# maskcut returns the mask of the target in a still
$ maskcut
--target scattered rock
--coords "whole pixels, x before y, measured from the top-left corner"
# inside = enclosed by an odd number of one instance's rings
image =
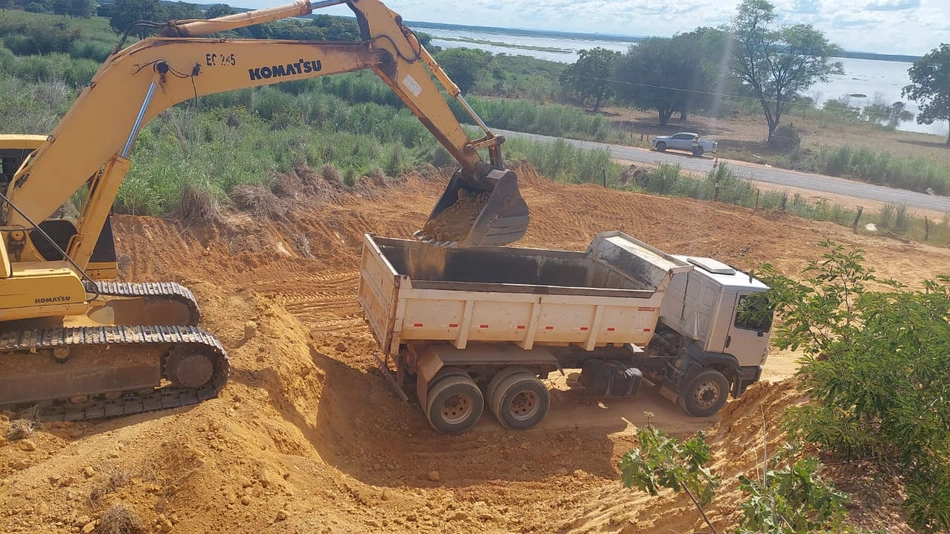
[[[284,521],[288,519],[289,518],[289,514],[288,512],[284,510],[280,510],[277,514],[276,519],[278,521]]]
[[[428,480],[434,482],[439,482],[440,480],[440,473],[437,471],[428,471],[427,478]]]
[[[88,466],[84,468],[83,473],[86,478],[91,478],[96,475],[95,474],[95,470],[92,466]]]
[[[569,473],[567,469],[562,467],[556,470],[555,473],[558,476],[567,476]]]
[[[462,511],[459,511],[446,518],[450,521],[463,521],[468,519],[468,514]]]
[[[35,451],[37,447],[36,443],[30,439],[26,439],[20,442],[20,447],[23,451],[30,452]]]
[[[82,527],[92,521],[90,517],[86,515],[82,515],[77,518],[73,523],[73,525],[78,527]]]
[[[92,521],[83,526],[81,530],[81,534],[90,534],[94,531],[96,526],[96,522]]]
[[[586,474],[580,469],[576,469],[573,473],[574,478],[581,478]]]
[[[247,495],[243,495],[240,500],[243,505],[249,505],[251,501],[250,497]]]
[[[347,346],[344,342],[340,342],[336,345],[335,350],[338,352],[346,352],[347,348]]]

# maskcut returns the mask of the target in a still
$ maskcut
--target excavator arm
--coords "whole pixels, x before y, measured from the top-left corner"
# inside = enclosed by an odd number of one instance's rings
[[[396,14],[376,0],[353,0],[346,3],[356,14],[363,40],[353,43],[205,38],[200,36],[308,13],[313,9],[345,2],[298,3],[208,20],[170,22],[158,37],[144,39],[109,57],[44,144],[27,159],[10,181],[2,214],[3,227],[32,229],[32,222],[44,221],[86,183],[90,188],[74,234],[65,252],[82,269],[88,262],[128,167],[130,151],[141,128],[157,114],[182,101],[208,94],[370,68],[386,83],[457,160],[461,165],[429,217],[435,228],[460,226],[452,217],[469,217],[462,232],[444,239],[421,234],[421,238],[457,245],[506,244],[521,238],[527,229],[528,213],[513,173],[505,169],[500,147],[503,138],[493,135],[461,97],[457,88]],[[485,134],[481,139],[470,140],[440,92],[440,85],[451,97],[459,99]],[[478,148],[487,148],[490,160],[483,163]],[[460,200],[475,199],[473,214]]]

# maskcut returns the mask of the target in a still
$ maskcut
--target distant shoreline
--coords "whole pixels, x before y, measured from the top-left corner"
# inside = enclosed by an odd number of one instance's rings
[[[602,41],[625,42],[639,42],[649,37],[581,32],[569,32],[549,30],[537,30],[480,26],[406,20],[405,24],[410,27],[484,32],[483,33],[562,38],[569,39],[590,39]],[[922,58],[918,56],[854,51],[845,51],[836,57],[852,59],[861,59],[912,63]]]

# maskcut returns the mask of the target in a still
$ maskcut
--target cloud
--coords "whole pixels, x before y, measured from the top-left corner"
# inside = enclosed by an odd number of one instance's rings
[[[717,26],[728,22],[742,0],[469,0],[463,3],[440,0],[383,0],[389,8],[401,14],[406,20],[440,22],[468,25],[644,36],[667,36],[690,31],[699,26]],[[950,0],[772,0],[781,24],[811,24],[844,49],[885,53],[923,54],[945,42],[950,42]],[[235,5],[260,8],[279,4],[289,0],[233,0]],[[347,8],[338,6],[321,12],[342,15],[353,15]]]
[[[911,9],[916,9],[921,7],[921,0],[875,0],[865,5],[864,9],[872,11],[899,11]]]

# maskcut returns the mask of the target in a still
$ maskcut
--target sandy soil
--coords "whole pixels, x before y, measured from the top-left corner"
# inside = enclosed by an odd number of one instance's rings
[[[794,354],[774,354],[767,365],[766,379],[714,418],[692,420],[649,388],[635,399],[597,403],[568,390],[556,377],[551,416],[538,428],[525,432],[507,432],[487,416],[468,434],[446,437],[433,432],[417,406],[399,401],[372,364],[375,343],[364,325],[355,295],[362,232],[405,238],[421,227],[448,177],[428,172],[386,187],[367,185],[347,194],[322,185],[294,204],[279,223],[260,221],[243,214],[227,214],[227,225],[186,227],[164,219],[118,216],[114,226],[125,280],[175,280],[190,286],[203,306],[204,326],[219,336],[232,357],[233,377],[220,397],[197,406],[94,423],[46,425],[24,440],[0,441],[0,532],[102,532],[119,505],[124,506],[151,532],[666,532],[700,531],[703,525],[686,498],[665,494],[655,500],[621,487],[616,466],[621,455],[635,445],[634,431],[648,409],[656,414],[655,424],[679,436],[707,428],[715,448],[715,466],[727,482],[722,496],[710,509],[720,529],[736,524],[737,474],[752,472],[761,454],[763,415],[767,424],[766,441],[773,451],[783,438],[774,421],[784,407],[802,400],[793,386]],[[524,166],[517,172],[533,219],[521,246],[584,249],[598,231],[618,228],[671,252],[714,256],[744,269],[770,262],[792,274],[821,252],[816,243],[826,237],[865,248],[870,263],[881,273],[911,284],[947,268],[950,250],[852,234],[841,227],[723,205],[551,183]],[[910,532],[895,513],[894,496],[861,502],[852,512],[857,523]],[[295,178],[305,183],[321,179],[303,171]],[[839,483],[865,484],[844,472]],[[0,416],[0,436],[10,427],[6,416]]]

